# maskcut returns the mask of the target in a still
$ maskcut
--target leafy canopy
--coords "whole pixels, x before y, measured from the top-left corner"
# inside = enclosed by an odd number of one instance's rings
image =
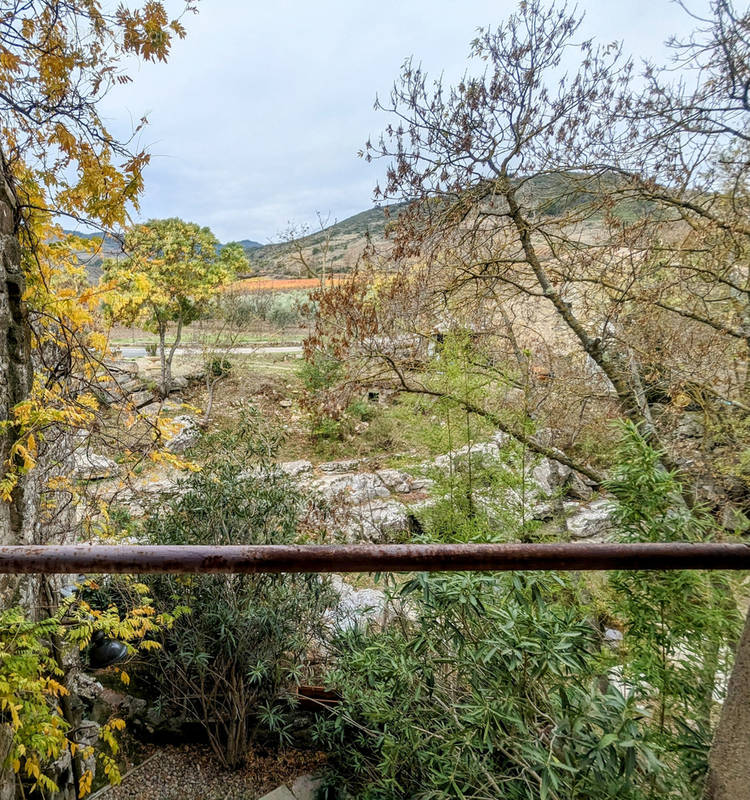
[[[126,225],[131,208],[137,209],[148,154],[131,146],[133,138],[117,139],[107,129],[98,112],[98,104],[113,86],[131,81],[128,72],[138,61],[166,61],[175,38],[183,38],[186,30],[179,18],[170,19],[162,2],[149,0],[138,6],[106,4],[105,8],[96,0],[10,0],[0,12],[0,161],[14,211],[11,223],[21,251],[9,245],[9,272],[19,257],[26,287],[20,316],[30,328],[37,372],[29,395],[14,407],[0,431],[13,440],[0,465],[0,498],[9,502],[21,475],[36,466],[44,440],[63,427],[89,427],[97,406],[86,386],[92,381],[95,366],[106,353],[106,340],[96,330],[94,313],[101,300],[86,282],[76,251],[89,249],[95,244],[65,234],[55,218],[63,215],[105,229]],[[195,11],[193,0],[185,0],[184,12]],[[133,134],[147,121],[141,118]]]
[[[149,159],[145,151],[133,152],[110,134],[99,115],[97,105],[113,86],[131,81],[124,67],[130,55],[148,61],[165,61],[175,37],[185,37],[185,29],[178,19],[170,20],[162,2],[151,0],[132,10],[121,4],[114,13],[106,13],[97,0],[73,0],[63,3],[46,0],[16,0],[5,6],[0,27],[0,135],[6,162],[16,182],[19,195],[33,210],[50,210],[99,222],[105,227],[125,223],[127,203],[135,204],[143,187],[143,170]],[[185,11],[195,11],[192,1],[185,3]]]
[[[104,266],[105,279],[116,284],[117,290],[108,301],[108,309],[112,316],[130,324],[137,323],[154,330],[163,330],[167,322],[174,321],[188,324],[196,319],[221,286],[225,284],[240,270],[247,267],[247,259],[240,245],[233,243],[220,249],[218,241],[209,229],[175,218],[153,220],[133,228],[125,237],[125,249],[131,256],[122,260],[108,260]]]

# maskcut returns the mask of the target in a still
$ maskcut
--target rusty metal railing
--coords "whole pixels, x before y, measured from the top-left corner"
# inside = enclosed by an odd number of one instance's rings
[[[134,546],[130,545],[0,546],[0,574],[41,573],[280,573],[448,571],[567,570],[750,570],[750,545],[739,543],[675,543],[597,544],[578,543],[323,545],[211,546]]]

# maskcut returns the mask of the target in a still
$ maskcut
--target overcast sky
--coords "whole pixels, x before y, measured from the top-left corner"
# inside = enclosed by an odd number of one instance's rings
[[[109,124],[120,135],[145,113],[150,121],[140,140],[152,153],[142,205],[141,218],[177,216],[211,227],[221,241],[250,238],[264,243],[274,240],[291,223],[312,223],[318,211],[339,220],[372,206],[372,190],[385,165],[357,159],[357,151],[388,122],[385,114],[372,110],[375,94],[386,95],[404,59],[413,54],[431,72],[455,76],[463,73],[469,44],[478,27],[499,22],[517,6],[514,0],[315,0],[263,0],[201,0],[199,15],[186,17],[188,37],[174,46],[168,65],[143,65],[133,73],[134,82],[111,93],[102,107]],[[624,40],[626,50],[639,58],[664,59],[664,40],[671,34],[685,34],[692,28],[691,20],[673,0],[579,0],[578,7],[587,13],[581,38],[595,36],[604,41]],[[705,0],[688,0],[691,9],[704,10]]]

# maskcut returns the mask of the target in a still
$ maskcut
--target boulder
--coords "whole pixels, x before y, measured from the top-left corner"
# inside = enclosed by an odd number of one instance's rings
[[[72,694],[90,702],[94,702],[102,693],[104,689],[103,685],[97,680],[84,672],[76,671],[72,676],[69,688]]]
[[[340,631],[348,631],[360,625],[372,623],[381,624],[385,623],[387,600],[386,596],[382,591],[373,589],[356,589],[345,582],[340,576],[333,574],[331,578],[331,584],[339,596],[336,606],[325,613],[325,621],[332,629]]]
[[[284,472],[291,477],[297,477],[309,474],[313,472],[313,466],[311,462],[303,459],[294,461],[278,463],[278,467]]]
[[[567,520],[567,528],[572,538],[599,541],[606,541],[612,529],[612,516],[613,506],[611,500],[607,498],[600,498],[583,507],[575,505],[576,510]]]
[[[503,441],[496,438],[488,442],[479,442],[464,446],[450,453],[436,457],[433,464],[440,469],[449,469],[452,463],[458,463],[466,459],[469,454],[473,460],[481,461],[489,459],[497,459],[500,455],[500,450]]]
[[[321,471],[329,473],[343,473],[352,472],[358,469],[360,462],[355,459],[350,460],[344,460],[320,463],[318,467]]]
[[[575,471],[571,472],[565,483],[564,490],[565,496],[574,498],[585,502],[589,501],[593,498],[594,492],[591,486]]]
[[[741,535],[750,529],[750,520],[744,512],[734,506],[728,504],[723,507],[721,515],[721,526],[725,529]]]
[[[134,376],[138,374],[138,365],[132,360],[119,359],[112,361],[105,361],[103,365],[106,371],[114,375],[121,374]]]
[[[390,495],[390,491],[378,478],[374,473],[355,473],[353,474],[335,474],[323,476],[312,482],[312,488],[321,493],[327,500],[342,500],[353,505],[358,505],[381,498],[385,498]]]
[[[405,494],[412,491],[412,481],[411,476],[401,471],[394,469],[382,469],[375,473],[384,486],[392,493],[401,494]]]
[[[351,509],[350,518],[345,527],[345,533],[348,541],[353,543],[362,542],[369,542],[378,543],[390,540],[393,536],[409,530],[408,509],[404,504],[394,500],[388,500],[384,502],[364,505]]]
[[[189,725],[187,718],[182,714],[176,714],[163,706],[152,704],[147,707],[141,719],[137,721],[138,727],[142,727],[147,734],[158,739],[180,739],[185,738],[185,733]]]
[[[681,415],[674,432],[675,436],[682,439],[691,438],[702,438],[705,433],[705,427],[703,423],[703,415],[699,412],[685,412]]]
[[[296,800],[295,796],[289,788],[285,785],[281,785],[269,793],[262,796],[259,800]]]
[[[164,442],[165,449],[172,453],[178,454],[184,452],[196,442],[200,435],[200,430],[194,417],[187,415],[181,415],[168,420],[166,433],[167,437]]]
[[[294,795],[295,800],[316,800],[319,791],[322,785],[322,779],[313,775],[308,775],[299,776],[293,783],[291,787],[292,794]]]
[[[158,401],[157,397],[151,390],[142,390],[134,393],[129,396],[129,402],[133,404],[136,409],[141,409],[149,405]]]
[[[114,477],[119,474],[120,469],[117,463],[112,459],[106,456],[92,452],[86,449],[78,449],[73,455],[73,477],[80,480],[101,480]]]
[[[614,649],[620,646],[623,640],[623,633],[617,629],[607,628],[604,632],[603,638],[608,645]]]
[[[128,377],[124,380],[118,380],[118,385],[124,394],[132,394],[144,389],[143,381],[137,377]]]
[[[552,495],[561,490],[566,481],[572,473],[572,469],[558,462],[548,458],[543,458],[532,470],[532,477],[542,492],[547,495]]]
[[[415,478],[411,477],[411,492],[417,492],[430,491],[434,487],[435,481],[429,478]]]

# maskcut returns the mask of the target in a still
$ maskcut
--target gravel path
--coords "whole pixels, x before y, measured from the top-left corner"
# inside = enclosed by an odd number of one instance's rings
[[[224,770],[218,763],[208,747],[193,745],[154,747],[145,756],[157,755],[124,779],[122,784],[98,795],[101,800],[255,800],[283,783],[291,784],[296,777],[319,770],[324,762],[324,754],[292,750],[269,753],[252,752],[243,768],[235,771]]]

